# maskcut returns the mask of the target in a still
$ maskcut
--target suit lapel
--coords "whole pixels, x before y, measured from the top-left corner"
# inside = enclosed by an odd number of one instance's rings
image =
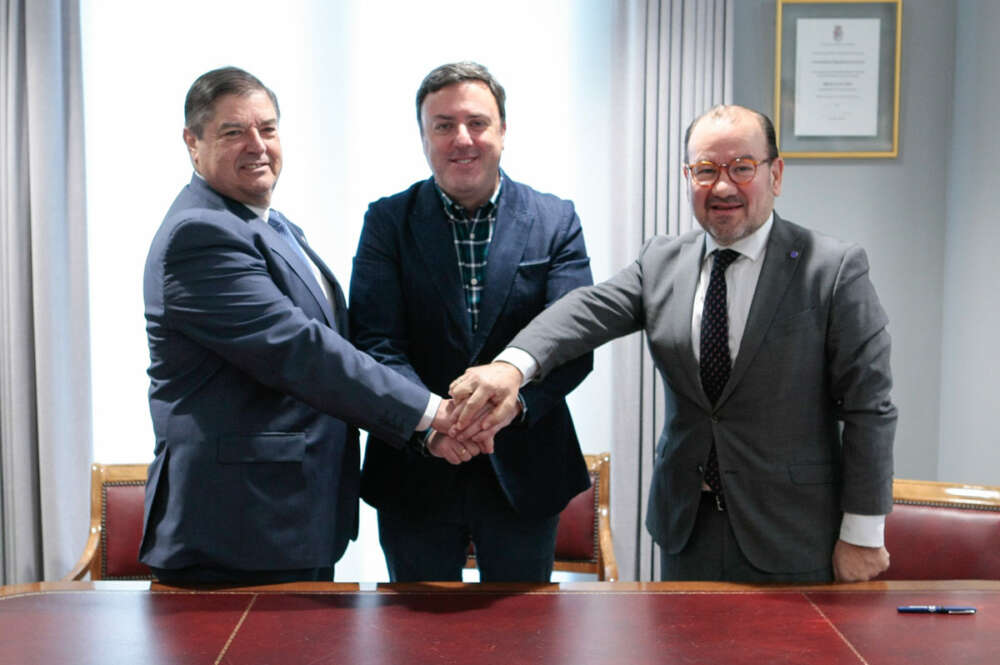
[[[416,200],[408,217],[409,232],[428,272],[427,277],[438,293],[438,300],[447,311],[457,329],[461,331],[467,348],[471,347],[472,335],[452,232],[449,221],[444,212],[442,202],[435,189],[433,181],[429,179],[423,183],[417,191]]]
[[[298,227],[290,225],[308,256],[315,263],[323,277],[329,284],[333,301],[332,306],[332,313],[335,323],[335,328],[343,337],[349,337],[348,322],[348,310],[346,300],[338,281],[333,273],[306,241],[304,235]],[[325,296],[322,301],[327,302]],[[329,315],[328,310],[323,311]]]
[[[307,253],[317,264],[332,286],[337,298],[337,314],[336,318],[326,295],[320,287],[310,267],[304,264],[301,258],[275,230],[264,220],[261,233],[271,250],[280,256],[307,288],[323,312],[327,325],[338,325],[341,317],[346,323],[346,304],[339,286],[330,271],[308,245],[300,228],[290,222],[273,208],[270,213],[278,215],[298,240]],[[217,193],[197,174],[193,174],[188,187],[201,198],[211,203],[213,207],[224,208],[247,223],[259,218],[257,214],[241,203]],[[346,325],[342,330],[346,333]]]
[[[337,323],[330,303],[315,277],[310,267],[306,265],[298,254],[266,221],[263,226],[270,249],[283,258],[288,266],[306,287],[323,313],[326,320],[327,325],[336,327]],[[280,213],[272,209],[270,214],[278,215],[295,236],[310,258],[315,261],[318,257],[308,246],[300,229],[286,220]],[[330,285],[336,284],[334,279]],[[327,268],[327,273],[332,276]]]
[[[687,343],[675,347],[679,352],[672,361],[684,371],[670,374],[678,377],[678,382],[684,382],[675,386],[675,390],[682,390],[693,396],[706,408],[711,408],[701,384],[699,363],[695,360],[691,331],[695,293],[700,275],[705,246],[704,233],[694,234],[690,240],[681,245],[677,262],[677,273],[672,278],[677,301],[674,307],[666,306],[663,311],[668,321],[668,339],[681,340]]]
[[[513,182],[505,177],[498,202],[499,206],[486,266],[485,285],[480,304],[478,331],[474,334],[473,357],[479,353],[497,321],[511,291],[518,267],[524,254],[532,225],[535,221],[527,212]]]
[[[740,382],[758,351],[798,267],[804,246],[791,227],[775,213],[773,225],[768,241],[766,254],[752,301],[746,326],[738,354],[728,381],[720,397],[721,404]]]

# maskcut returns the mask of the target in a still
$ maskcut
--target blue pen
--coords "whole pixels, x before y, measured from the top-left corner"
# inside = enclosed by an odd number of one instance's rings
[[[943,614],[976,614],[976,607],[956,606],[920,605],[908,605],[906,606],[900,606],[896,609],[900,613]]]

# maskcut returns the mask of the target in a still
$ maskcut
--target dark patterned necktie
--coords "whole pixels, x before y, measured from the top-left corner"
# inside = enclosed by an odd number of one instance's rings
[[[700,375],[703,388],[712,406],[716,403],[730,375],[731,363],[729,344],[727,302],[727,291],[725,279],[725,272],[729,265],[741,255],[734,250],[724,249],[715,251],[709,285],[706,293],[702,315],[700,343]],[[723,507],[721,500],[722,488],[714,439],[706,465],[704,477],[705,482],[716,494],[720,511]]]

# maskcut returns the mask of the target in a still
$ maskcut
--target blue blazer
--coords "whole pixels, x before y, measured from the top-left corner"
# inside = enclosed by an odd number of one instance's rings
[[[490,247],[477,332],[471,330],[451,229],[432,179],[417,183],[402,193],[377,201],[369,206],[354,263],[350,292],[350,315],[354,343],[380,361],[440,395],[447,395],[448,385],[469,366],[491,362],[515,334],[539,312],[576,287],[593,283],[579,219],[571,202],[540,193],[503,175],[493,238]],[[522,389],[527,421],[513,424],[499,433],[489,463],[508,502],[522,515],[537,517],[555,515],[590,482],[565,398],[592,369],[592,355],[588,353]],[[457,476],[464,470],[437,458],[425,458],[410,450],[397,450],[375,432],[368,441],[362,475],[362,498],[376,508],[436,518],[447,517]]]
[[[360,453],[356,426],[365,427],[391,445],[402,445],[415,429],[429,398],[429,392],[376,362],[346,341],[345,299],[333,275],[305,243],[300,228],[289,225],[330,284],[335,302],[331,305],[296,252],[275,231],[244,206],[215,192],[196,175],[177,197],[152,242],[144,273],[145,312],[151,361],[149,401],[156,441],[146,492],[145,523],[139,559],[150,566],[169,568],[204,565],[245,570],[312,568],[334,565],[357,532]]]

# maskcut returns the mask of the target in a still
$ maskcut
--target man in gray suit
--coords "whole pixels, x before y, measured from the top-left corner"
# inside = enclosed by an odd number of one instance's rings
[[[511,416],[519,385],[611,339],[643,329],[665,386],[666,422],[657,447],[646,526],[661,549],[662,579],[796,582],[869,580],[888,568],[889,556],[883,545],[884,516],[891,510],[892,452],[897,411],[890,400],[890,346],[886,317],[869,278],[864,250],[792,224],[773,213],[773,199],[780,194],[784,162],[778,154],[772,124],[766,116],[738,106],[720,106],[697,119],[687,131],[685,176],[694,213],[703,230],[649,240],[636,262],[599,286],[577,289],[534,319],[492,364],[470,369],[450,387],[471,415],[489,401],[495,405],[494,415],[481,424],[485,434]],[[461,414],[456,428],[462,429],[471,418]]]

